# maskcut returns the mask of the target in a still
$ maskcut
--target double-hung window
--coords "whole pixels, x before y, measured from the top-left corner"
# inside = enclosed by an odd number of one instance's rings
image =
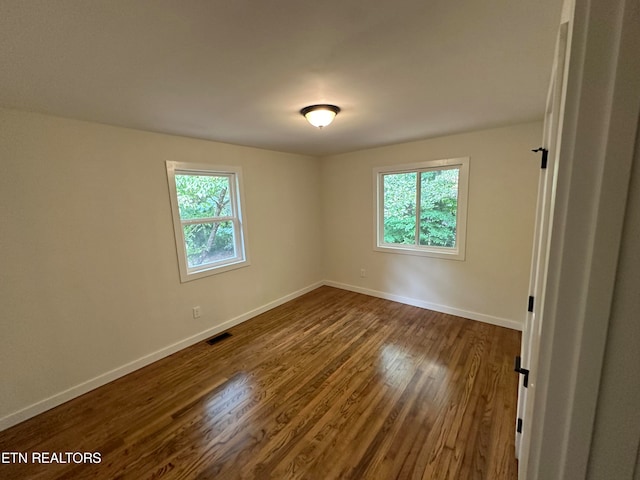
[[[469,158],[458,158],[424,162],[415,164],[375,168],[374,175],[376,198],[375,219],[376,233],[375,249],[379,251],[465,260],[466,217],[469,163]]]
[[[246,229],[242,214],[242,182],[240,167],[203,165],[170,161],[166,163],[180,275],[182,282],[244,266],[248,264],[245,245]]]

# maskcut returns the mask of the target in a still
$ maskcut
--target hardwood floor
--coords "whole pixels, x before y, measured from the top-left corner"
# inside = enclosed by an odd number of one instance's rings
[[[514,433],[517,375],[512,371],[513,358],[519,352],[520,332],[327,287],[323,287],[229,330],[232,336],[211,346],[204,341],[1,433],[0,452],[25,452],[29,463],[0,464],[0,479],[64,479],[89,478],[112,479],[267,479],[473,479],[512,480],[517,478],[514,451]],[[100,452],[100,464],[31,463],[33,452]]]

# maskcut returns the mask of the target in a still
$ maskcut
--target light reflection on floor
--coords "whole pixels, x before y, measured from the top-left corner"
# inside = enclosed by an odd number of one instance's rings
[[[207,398],[203,407],[206,413],[209,418],[216,417],[223,415],[233,415],[247,403],[251,398],[252,394],[255,394],[255,389],[252,378],[248,376],[245,372],[239,372],[224,383],[224,387],[219,391]]]
[[[211,460],[216,458],[216,451],[220,445],[229,441],[239,430],[251,428],[251,417],[247,417],[244,413],[254,407],[259,400],[254,383],[253,378],[245,372],[238,372],[222,384],[216,387],[203,398],[202,411],[202,416],[197,429],[200,433],[196,438],[191,438],[191,442],[206,446],[210,450]],[[229,429],[229,425],[238,425],[238,429]]]
[[[395,387],[405,385],[410,382],[418,367],[424,372],[433,377],[438,378],[442,375],[446,375],[448,371],[446,366],[433,359],[426,358],[408,351],[406,346],[400,346],[389,344],[382,347],[379,353],[379,372],[385,379],[388,384]]]

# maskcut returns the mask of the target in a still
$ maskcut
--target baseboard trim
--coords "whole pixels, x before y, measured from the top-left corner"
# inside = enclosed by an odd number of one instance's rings
[[[522,330],[522,324],[513,320],[501,318],[442,305],[435,304],[412,298],[333,281],[325,280],[310,285],[222,323],[128,363],[47,398],[8,415],[0,419],[0,431],[4,430],[97,388],[190,346],[209,337],[213,336],[307,293],[323,285],[394,301],[405,304],[471,319],[516,330]]]
[[[207,338],[215,335],[309,292],[323,285],[325,282],[317,282],[304,288],[282,297],[206,330],[156,351],[142,357],[49,397],[8,415],[0,419],[0,431],[4,430],[57,406],[137,370]]]
[[[497,317],[438,304],[436,304],[412,298],[352,285],[342,283],[328,280],[324,280],[324,285],[389,300],[426,309],[458,316],[515,330],[522,331],[523,327],[521,323],[514,320]]]

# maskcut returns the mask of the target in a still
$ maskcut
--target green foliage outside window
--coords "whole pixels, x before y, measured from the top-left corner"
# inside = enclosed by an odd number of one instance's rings
[[[398,244],[432,246],[454,248],[456,244],[456,225],[457,217],[459,168],[444,169],[402,173],[384,174],[384,242],[390,244]],[[418,231],[416,231],[416,221],[419,217]],[[418,189],[420,198],[418,203]],[[419,212],[415,211],[419,205]]]
[[[189,267],[193,267],[235,256],[233,224],[230,220],[216,221],[217,217],[227,217],[233,214],[230,198],[230,180],[228,176],[201,175],[181,175],[175,174],[175,179],[180,217],[182,221],[202,219],[202,222],[183,224],[187,258]]]

